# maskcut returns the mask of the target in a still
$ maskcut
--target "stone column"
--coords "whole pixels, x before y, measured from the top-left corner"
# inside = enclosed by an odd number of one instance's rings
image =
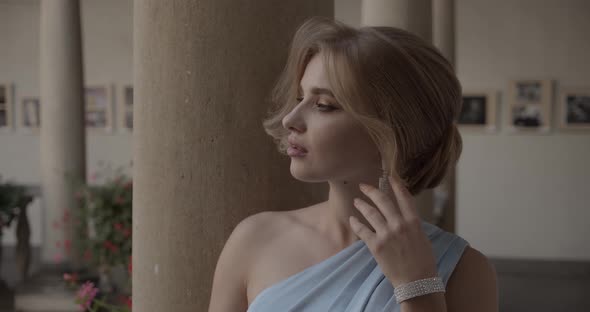
[[[215,266],[222,247],[236,224],[247,216],[265,210],[295,209],[325,199],[327,187],[302,183],[292,178],[289,169],[289,158],[280,156],[274,144],[261,127],[268,108],[267,97],[285,63],[289,43],[298,25],[311,15],[333,16],[333,0],[270,1],[186,0],[169,1],[153,0],[134,1],[134,5],[134,84],[136,97],[134,114],[133,283],[133,309],[141,312],[162,311],[207,311]]]
[[[432,37],[432,13],[431,0],[362,0],[361,11],[361,26],[386,26],[404,29],[420,36],[431,43]],[[433,223],[435,222],[433,211],[434,204],[433,199],[433,191],[430,189],[423,191],[416,196],[416,204],[420,215],[425,221]]]
[[[44,215],[42,261],[52,263],[61,260],[71,260],[76,268],[80,260],[67,257],[63,249],[66,240],[73,240],[71,222],[77,211],[77,206],[73,181],[85,181],[86,170],[85,165],[85,138],[83,96],[83,67],[79,0],[52,0],[40,2],[40,68],[41,110],[40,154],[41,162],[41,179]],[[63,224],[64,213],[69,216]],[[61,248],[55,246],[60,241]]]
[[[454,11],[454,0],[437,0],[432,2],[432,9],[433,23],[432,27],[433,37],[433,43],[454,66],[455,62],[455,34]]]
[[[433,21],[433,43],[454,66],[455,64],[455,42],[454,5],[454,0],[435,0],[432,7]],[[455,232],[456,191],[456,167],[449,168],[449,172],[442,181],[440,186],[435,189],[435,201],[438,197],[440,201],[447,201],[444,205],[444,209],[441,213],[440,227],[449,232]]]
[[[387,26],[401,28],[414,33],[431,42],[432,34],[432,12],[431,4],[432,0],[362,0],[361,9],[361,26]]]

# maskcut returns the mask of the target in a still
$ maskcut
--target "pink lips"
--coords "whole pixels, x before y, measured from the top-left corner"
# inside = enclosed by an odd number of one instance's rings
[[[294,137],[288,137],[289,148],[288,148],[287,152],[289,156],[302,156],[306,154],[307,150],[302,146],[299,143]]]
[[[290,156],[294,157],[303,156],[307,154],[307,152],[305,152],[296,148],[291,146],[291,147],[288,148],[287,153]]]

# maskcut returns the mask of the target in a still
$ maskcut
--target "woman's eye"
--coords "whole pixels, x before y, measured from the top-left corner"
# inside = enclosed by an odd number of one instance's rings
[[[331,111],[336,110],[336,107],[332,106],[333,105],[329,105],[318,103],[315,105],[321,110],[319,111],[327,112]],[[304,98],[303,97],[299,97],[295,99],[297,100],[295,101],[299,102],[303,101]]]
[[[321,111],[332,111],[336,109],[336,108],[330,105],[328,105],[317,103],[316,106],[319,107]]]

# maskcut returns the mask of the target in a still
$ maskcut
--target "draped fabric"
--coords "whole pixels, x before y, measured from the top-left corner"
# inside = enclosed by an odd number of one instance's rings
[[[328,258],[270,286],[257,295],[248,308],[247,312],[307,311],[328,312],[336,311],[341,312],[386,312],[400,312],[400,306],[396,302],[394,294],[394,288],[382,272],[364,241],[359,240]],[[438,274],[446,286],[449,278],[465,249],[469,244],[466,240],[457,235],[447,232],[432,224],[422,221],[422,228],[431,241],[436,259]]]

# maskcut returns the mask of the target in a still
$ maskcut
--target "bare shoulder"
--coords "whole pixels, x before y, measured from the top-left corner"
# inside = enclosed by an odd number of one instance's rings
[[[244,245],[251,249],[256,249],[265,245],[265,241],[267,240],[278,231],[292,219],[289,211],[264,211],[249,216],[244,219],[237,225],[235,230],[236,234],[241,236],[243,241]]]
[[[499,311],[498,301],[497,276],[495,268],[485,255],[468,245],[450,277],[447,284],[445,297],[448,311],[470,311],[493,312]]]
[[[253,256],[259,254],[261,248],[265,247],[266,243],[270,238],[274,237],[287,220],[288,215],[284,212],[278,211],[264,211],[249,216],[238,223],[228,240],[236,240],[240,250],[241,260],[254,260]]]
[[[289,211],[264,211],[249,216],[242,220],[236,227],[232,236],[236,236],[236,240],[240,240],[241,260],[248,260],[250,264],[258,260],[258,256],[268,247],[270,242],[278,237],[281,233],[285,232],[285,229],[290,227],[293,218]],[[251,265],[246,268],[247,273],[250,271]],[[246,284],[248,277],[246,273]]]
[[[245,311],[248,305],[247,291],[248,279],[248,273],[253,263],[256,259],[255,256],[262,245],[265,237],[269,237],[279,224],[282,214],[270,211],[255,214],[247,217],[237,224],[229,236],[219,256],[214,274],[209,307],[209,312],[241,311]]]

